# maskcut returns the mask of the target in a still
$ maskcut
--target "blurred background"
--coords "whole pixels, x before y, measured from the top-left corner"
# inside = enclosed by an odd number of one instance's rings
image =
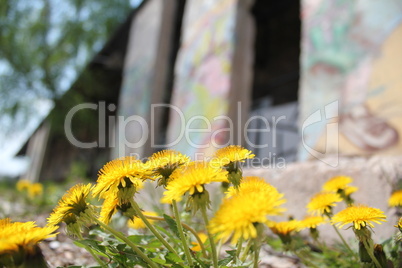
[[[56,0],[10,1],[1,2],[0,58],[0,173],[3,178],[24,178],[31,181],[62,181],[73,174],[95,179],[98,170],[110,159],[133,153],[142,158],[165,148],[173,148],[194,157],[198,154],[209,156],[218,148],[230,144],[240,144],[255,152],[261,166],[335,156],[401,155],[402,149],[401,133],[402,129],[402,93],[402,1],[287,0],[281,1],[251,0],[141,0],[121,1],[91,0]],[[184,124],[186,129],[206,130],[180,135]],[[130,115],[144,120],[135,120]]]
[[[43,226],[49,213],[68,188],[80,182],[94,182],[101,167],[111,159],[132,154],[143,160],[153,153],[167,148],[174,149],[195,159],[208,159],[218,148],[233,144],[242,145],[257,155],[243,170],[244,176],[257,176],[265,179],[283,193],[288,201],[286,217],[300,219],[304,216],[309,198],[321,190],[321,185],[331,177],[343,175],[354,178],[353,186],[360,188],[353,197],[357,202],[381,209],[387,214],[387,221],[373,236],[383,240],[395,233],[395,224],[401,212],[388,204],[386,199],[392,192],[402,189],[402,0],[284,0],[278,1],[254,0],[1,0],[0,5],[0,218],[10,217],[14,220],[36,219]],[[61,237],[61,243],[45,252],[46,257],[61,262],[57,265],[84,263],[81,253],[71,249],[71,243]],[[157,203],[162,189],[148,183],[139,202],[150,205]],[[328,238],[334,238],[336,233],[323,229]]]
[[[103,47],[113,33],[127,18],[142,1],[138,0],[126,1],[55,1],[51,0],[17,1],[5,0],[0,3],[1,12],[0,55],[0,125],[0,176],[7,176],[14,177],[23,173],[33,160],[28,157],[15,157],[19,151],[54,107],[56,102],[67,92],[85,69],[88,63]]]

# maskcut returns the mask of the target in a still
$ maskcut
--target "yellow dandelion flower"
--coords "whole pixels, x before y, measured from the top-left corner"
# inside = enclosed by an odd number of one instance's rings
[[[359,188],[354,186],[347,186],[344,188],[344,192],[346,196],[350,196],[353,193],[357,191],[358,191]]]
[[[239,193],[257,192],[262,194],[279,195],[280,195],[279,199],[285,195],[279,193],[275,187],[268,183],[262,178],[254,176],[247,176],[249,177],[244,177],[238,188],[231,186],[225,194],[225,198],[229,198]]]
[[[122,158],[116,159],[109,162],[105,165],[103,167],[99,172],[97,183],[93,190],[93,196],[97,196],[105,198],[109,195],[117,195],[119,188],[133,188],[133,193],[142,187],[143,180],[150,177],[151,173],[139,159],[138,161],[135,157],[129,156]]]
[[[4,219],[0,219],[0,228],[1,226],[0,230],[4,229],[3,228],[11,223],[11,219],[10,218],[6,218]]]
[[[26,222],[12,222],[7,218],[0,220],[0,255],[5,254],[11,254],[19,252],[31,254],[33,252],[37,244],[45,239],[50,237],[54,237],[58,233],[54,233],[58,227],[54,226],[38,227],[34,221]]]
[[[398,222],[398,224],[393,227],[399,228],[402,233],[402,217],[401,217]]]
[[[268,223],[267,216],[272,215],[279,215],[285,210],[279,206],[286,202],[278,195],[266,195],[253,192],[243,192],[245,193],[235,195],[230,198],[224,199],[219,209],[211,220],[209,225],[209,229],[212,234],[217,234],[217,239],[221,239],[228,240],[233,234],[232,243],[236,243],[239,238],[243,237],[244,239],[255,238],[257,235],[256,223]]]
[[[347,187],[349,183],[353,182],[353,180],[351,177],[345,176],[337,176],[328,180],[323,186],[323,190],[325,191],[332,192],[336,192],[339,190],[343,190]]]
[[[394,225],[394,227],[398,228],[400,232],[395,236],[395,240],[398,241],[402,241],[402,217],[400,217],[400,218],[397,225]]]
[[[92,184],[86,184],[88,185],[79,184],[75,185],[68,190],[59,201],[58,205],[54,209],[50,215],[47,222],[51,225],[57,225],[63,222],[70,223],[76,219],[79,219],[85,222],[90,220],[90,219],[94,214],[94,210],[92,206],[86,201],[90,192],[92,188]]]
[[[212,164],[222,167],[234,162],[244,162],[245,159],[251,159],[255,157],[255,155],[250,151],[240,146],[236,145],[231,145],[220,149],[216,151],[211,161]]]
[[[118,210],[118,200],[116,197],[110,196],[104,200],[104,201],[102,205],[100,213],[99,218],[100,221],[108,225],[112,217]]]
[[[197,251],[197,252],[202,250],[201,245],[197,242],[192,242],[190,243],[194,246],[192,247],[191,248],[192,251]],[[206,243],[205,242],[208,238],[208,236],[204,233],[198,233],[199,238],[201,239],[202,243]]]
[[[392,207],[402,206],[402,190],[398,190],[398,191],[393,192],[389,199],[388,200],[388,204],[391,208]]]
[[[278,235],[287,235],[298,229],[300,225],[300,222],[296,220],[289,220],[291,221],[274,222],[270,222],[268,225],[272,232]]]
[[[379,209],[366,206],[367,205],[352,205],[334,215],[331,220],[331,223],[337,225],[340,229],[347,224],[353,224],[354,229],[359,230],[363,227],[366,227],[368,224],[371,228],[375,226],[370,222],[374,222],[379,224],[386,221],[385,218],[384,212]]]
[[[28,190],[32,183],[28,180],[22,179],[23,180],[19,180],[16,185],[17,190],[21,192],[25,191],[29,191]]]
[[[299,230],[301,230],[307,228],[316,228],[320,225],[326,223],[326,219],[324,217],[320,216],[309,215],[299,222]]]
[[[29,198],[33,199],[34,198],[42,195],[43,193],[43,185],[40,183],[32,183],[28,189],[28,194]]]
[[[191,195],[198,193],[202,193],[204,190],[204,185],[214,182],[227,182],[227,171],[220,169],[222,168],[214,167],[208,163],[204,162],[193,162],[187,166],[183,166],[177,169],[171,174],[171,178],[169,183],[166,188],[164,195],[161,201],[163,203],[172,203],[173,199],[178,202],[182,200],[184,194],[188,192]]]
[[[184,155],[177,151],[173,150],[163,150],[152,155],[145,164],[147,168],[151,170],[153,174],[154,179],[159,179],[158,184],[166,186],[167,180],[173,171],[179,166],[188,164],[190,162],[190,158],[188,156]]]
[[[336,206],[336,203],[342,201],[342,199],[338,194],[331,192],[320,192],[311,198],[310,201],[307,206],[309,214],[310,213],[321,215],[328,213],[331,213],[332,207]]]
[[[144,222],[138,217],[134,217],[134,220],[129,220],[127,224],[128,224],[128,227],[135,229],[142,229],[146,228],[146,226]],[[155,212],[151,211],[145,211],[142,213],[146,216],[157,216],[159,215]],[[150,219],[147,220],[152,224],[153,224],[154,220]]]

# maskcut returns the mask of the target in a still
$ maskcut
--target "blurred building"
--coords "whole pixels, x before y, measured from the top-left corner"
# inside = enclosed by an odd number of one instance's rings
[[[53,111],[20,152],[32,156],[32,165],[27,174],[31,179],[64,179],[74,161],[84,161],[88,166],[88,176],[95,176],[96,172],[108,159],[130,154],[135,154],[142,158],[165,148],[174,148],[195,158],[210,156],[217,148],[230,144],[240,144],[254,151],[263,165],[275,165],[276,160],[287,162],[336,155],[402,154],[402,142],[399,135],[402,131],[401,111],[402,95],[397,92],[402,87],[402,51],[399,47],[402,42],[402,3],[396,0],[378,1],[362,1],[287,0],[281,1],[251,0],[145,0],[111,38],[102,51],[98,53],[66,95],[57,102]]]

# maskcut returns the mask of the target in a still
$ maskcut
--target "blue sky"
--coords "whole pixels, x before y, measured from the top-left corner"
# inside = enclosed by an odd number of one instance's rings
[[[8,126],[12,123],[10,117],[3,115],[0,119],[0,166],[0,177],[3,175],[16,176],[21,174],[26,168],[28,164],[28,159],[24,158],[14,158],[15,155],[43,119],[46,116],[53,106],[52,102],[48,100],[37,100],[33,105],[35,108],[35,116],[32,116],[24,127],[15,131],[11,133],[6,133],[6,129],[4,129],[4,126]]]

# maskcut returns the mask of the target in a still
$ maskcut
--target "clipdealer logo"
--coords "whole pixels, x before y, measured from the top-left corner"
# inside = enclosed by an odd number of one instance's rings
[[[65,134],[69,142],[74,146],[85,149],[96,148],[115,148],[117,144],[119,148],[141,148],[150,140],[152,148],[170,148],[174,146],[184,138],[187,144],[197,149],[203,149],[209,146],[213,146],[217,148],[231,144],[236,144],[233,137],[234,131],[243,136],[248,148],[267,148],[268,144],[256,144],[249,138],[249,133],[259,132],[263,135],[271,134],[272,140],[268,142],[272,149],[276,147],[277,130],[277,126],[282,120],[286,120],[286,116],[273,117],[271,121],[260,115],[250,117],[245,124],[244,129],[234,129],[232,120],[227,116],[220,115],[213,118],[213,121],[222,120],[227,121],[228,128],[213,130],[211,129],[212,121],[203,116],[198,115],[186,120],[184,113],[178,107],[168,104],[153,104],[151,108],[150,118],[146,119],[138,115],[132,115],[127,117],[119,115],[115,116],[116,105],[110,104],[106,106],[106,102],[99,102],[98,104],[92,103],[84,103],[74,106],[67,114],[64,123]],[[309,115],[301,125],[300,139],[302,147],[313,157],[333,167],[337,166],[339,162],[339,141],[338,136],[339,132],[339,128],[337,120],[333,120],[338,117],[338,101],[335,101]],[[179,135],[167,144],[156,144],[155,139],[154,126],[155,108],[161,108],[170,109],[180,117]],[[78,140],[73,134],[72,123],[74,116],[79,116],[78,112],[87,109],[93,110],[98,113],[98,139],[90,142],[85,142]],[[316,149],[309,138],[305,133],[307,129],[316,124],[325,125],[326,138],[324,151],[320,151]],[[227,131],[228,137],[227,144],[219,145],[212,139],[209,144],[201,144],[195,143],[192,139],[191,133],[210,133],[213,138],[223,131]],[[249,129],[250,123],[254,120],[260,120],[264,123],[262,129]],[[192,124],[197,120],[201,121],[205,127],[194,128]],[[136,141],[128,141],[129,136],[136,136]],[[126,135],[129,132],[136,135]],[[125,155],[123,151],[119,155]],[[109,115],[112,111],[113,115]]]

